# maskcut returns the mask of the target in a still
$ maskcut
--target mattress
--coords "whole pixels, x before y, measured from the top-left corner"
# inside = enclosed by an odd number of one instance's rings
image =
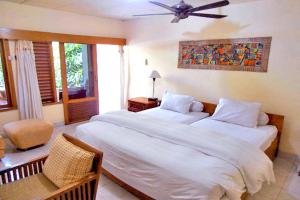
[[[202,128],[217,132],[221,134],[227,134],[239,139],[246,141],[256,146],[262,150],[265,151],[271,144],[276,137],[278,131],[276,127],[271,125],[261,126],[256,127],[258,128],[251,128],[233,124],[219,121],[211,119],[212,118],[205,118],[207,119],[200,120],[191,124],[191,126],[196,127]]]
[[[190,124],[194,122],[198,121],[205,118],[209,116],[209,114],[204,112],[190,112],[185,114],[168,110],[162,109],[158,107],[154,108],[141,111],[138,113],[143,114],[150,116],[160,119],[165,120],[172,122],[184,123],[185,124]]]

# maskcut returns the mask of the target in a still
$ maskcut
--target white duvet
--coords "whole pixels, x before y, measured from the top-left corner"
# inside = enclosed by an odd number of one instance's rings
[[[225,196],[231,199],[239,199],[246,187],[248,192],[252,194],[256,192],[260,189],[263,182],[273,182],[274,178],[272,162],[269,159],[261,150],[243,141],[235,139],[227,135],[221,135],[217,133],[206,130],[193,127],[187,125],[174,123],[174,124],[139,114],[124,111],[120,111],[94,117],[91,122],[78,127],[75,136],[90,144],[104,152],[104,158],[103,167],[122,180],[141,191],[156,199],[219,199]]]

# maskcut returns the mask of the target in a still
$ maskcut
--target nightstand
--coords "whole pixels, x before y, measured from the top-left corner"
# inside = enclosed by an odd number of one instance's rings
[[[133,112],[137,112],[148,109],[153,108],[158,106],[158,101],[152,101],[147,99],[149,98],[141,97],[136,97],[138,98],[134,98],[128,99],[128,110]]]

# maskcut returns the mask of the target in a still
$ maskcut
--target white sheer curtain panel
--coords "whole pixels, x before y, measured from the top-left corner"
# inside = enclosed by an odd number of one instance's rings
[[[17,97],[18,107],[20,115],[20,119],[33,119],[31,118],[41,119],[43,118],[42,105],[41,97],[39,87],[37,76],[34,53],[33,48],[33,44],[31,41],[27,41],[19,40],[21,41],[16,41],[15,45],[16,65],[16,77],[17,93]]]
[[[124,48],[124,46],[119,46],[120,60],[120,105],[121,109],[126,109],[127,105],[128,95],[128,85],[129,75],[129,71],[128,66],[129,68],[128,61],[128,55],[127,48]]]
[[[126,48],[123,48],[123,46],[113,45],[97,45],[97,52],[98,74],[99,101],[99,110],[100,114],[106,113],[106,112],[118,110],[126,108],[127,99],[128,93],[128,70],[127,53]]]

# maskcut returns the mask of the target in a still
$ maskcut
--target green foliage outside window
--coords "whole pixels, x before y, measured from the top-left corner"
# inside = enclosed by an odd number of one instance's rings
[[[79,87],[83,86],[83,72],[82,53],[83,50],[82,47],[84,45],[80,44],[75,44],[67,43],[69,44],[65,44],[65,52],[67,75],[68,85],[69,89],[71,87]]]
[[[5,83],[4,82],[4,75],[3,74],[2,61],[0,56],[0,87],[4,87]]]
[[[66,61],[67,77],[68,87],[80,87],[84,85],[83,80],[84,80],[83,75],[83,57],[82,59],[83,46],[82,44],[66,43],[64,44],[65,50],[65,57]],[[62,90],[61,70],[60,56],[59,47],[59,42],[53,42],[52,44],[54,60],[55,73],[56,87]]]

